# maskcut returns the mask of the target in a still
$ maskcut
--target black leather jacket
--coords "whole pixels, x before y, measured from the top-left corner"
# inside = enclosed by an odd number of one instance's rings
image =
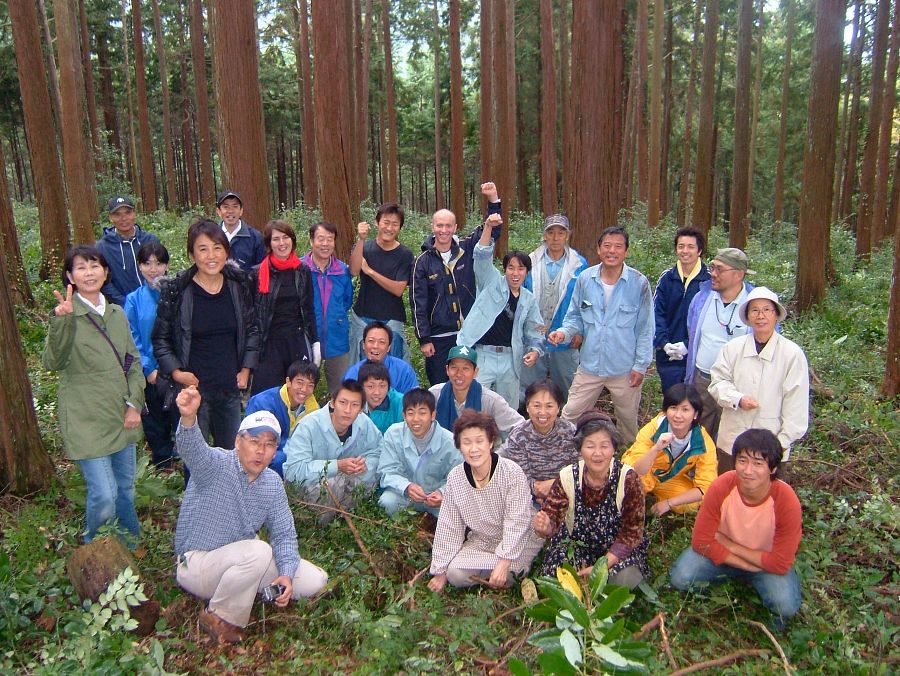
[[[156,321],[152,335],[154,354],[158,360],[161,373],[169,377],[175,369],[186,370],[189,362],[192,333],[193,295],[191,281],[196,271],[195,265],[174,277],[162,280]],[[236,264],[229,262],[222,271],[233,298],[237,322],[237,352],[241,368],[254,369],[258,361],[260,341],[253,296],[246,276]]]
[[[259,341],[262,352],[267,340],[269,331],[274,314],[275,303],[282,280],[286,275],[270,269],[270,287],[268,293],[260,293],[258,289],[259,266],[251,272],[250,282],[255,298],[256,315],[259,328]],[[300,302],[301,318],[300,325],[311,344],[318,341],[312,282],[311,274],[308,267],[301,264],[293,273],[292,277]],[[264,259],[260,265],[268,265],[268,259]]]

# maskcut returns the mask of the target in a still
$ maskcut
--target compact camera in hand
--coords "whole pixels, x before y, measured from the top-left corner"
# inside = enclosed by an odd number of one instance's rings
[[[285,586],[280,584],[272,584],[272,585],[265,587],[261,592],[263,602],[268,603],[274,603],[278,597],[282,595],[285,590]]]

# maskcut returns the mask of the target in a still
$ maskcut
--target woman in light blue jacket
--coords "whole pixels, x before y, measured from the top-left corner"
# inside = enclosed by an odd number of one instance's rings
[[[522,365],[531,369],[543,353],[543,337],[539,331],[543,324],[537,301],[531,291],[523,286],[531,267],[530,257],[525,252],[511,251],[503,257],[503,275],[493,265],[494,245],[490,237],[491,227],[500,215],[491,215],[474,250],[474,263],[477,293],[475,303],[466,318],[457,339],[457,344],[476,348],[479,366],[476,378],[480,383],[501,395],[515,411],[519,406],[519,383]]]

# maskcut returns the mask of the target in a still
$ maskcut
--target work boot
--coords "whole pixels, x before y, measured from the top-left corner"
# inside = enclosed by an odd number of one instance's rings
[[[232,644],[241,642],[246,636],[243,629],[230,623],[219,617],[213,612],[203,609],[199,616],[199,623],[200,627],[215,643],[220,645],[226,643]]]

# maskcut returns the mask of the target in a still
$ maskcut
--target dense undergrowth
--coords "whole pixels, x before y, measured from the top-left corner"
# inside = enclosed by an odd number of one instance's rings
[[[163,612],[154,637],[138,639],[98,609],[83,609],[65,575],[65,559],[77,545],[83,521],[83,486],[73,465],[62,458],[55,416],[56,379],[38,364],[55,282],[37,282],[39,256],[35,210],[17,206],[23,251],[38,301],[38,310],[20,310],[19,318],[41,430],[56,462],[58,482],[43,495],[0,500],[0,670],[5,672],[62,673],[180,672],[363,673],[488,672],[514,655],[537,669],[536,650],[523,641],[541,625],[525,616],[520,590],[430,593],[424,584],[430,551],[429,535],[418,528],[418,515],[390,522],[372,501],[361,503],[353,520],[373,559],[366,559],[342,519],[320,529],[302,504],[294,507],[302,554],[330,572],[329,593],[315,601],[291,605],[287,610],[256,606],[250,641],[237,647],[211,648],[196,627],[201,602],[182,593],[174,583],[172,542],[181,489],[180,475],[155,475],[143,461],[138,480],[138,510],[144,531],[141,571]],[[747,659],[725,668],[725,673],[767,673],[783,670],[785,661],[800,672],[892,673],[900,660],[900,579],[898,403],[878,399],[878,386],[883,373],[887,303],[891,264],[888,251],[874,255],[871,262],[853,268],[853,240],[842,228],[834,228],[831,247],[839,279],[818,311],[786,322],[783,331],[805,349],[815,376],[812,429],[795,450],[791,479],[804,507],[804,536],[796,564],[805,595],[801,612],[785,633],[775,635],[785,657],[755,622],[768,623],[768,614],[751,591],[734,582],[702,594],[682,594],[666,587],[668,568],[688,543],[693,517],[671,516],[649,520],[651,582],[659,597],[639,593],[625,614],[633,631],[662,611],[673,661],[679,668],[743,649],[769,649],[769,657]],[[758,228],[748,248],[756,281],[771,287],[790,305],[796,257],[796,229],[784,224]],[[654,281],[671,262],[672,225],[649,232],[635,213],[628,225],[633,237],[628,262]],[[184,232],[188,217],[157,213],[140,221],[161,236],[173,255],[173,271],[185,267]],[[510,247],[531,250],[539,240],[540,218],[523,216],[513,220]],[[401,237],[415,252],[428,228],[428,217],[411,213]],[[673,669],[656,630],[646,637],[654,648],[646,666],[655,674]],[[643,419],[655,414],[660,401],[658,379],[650,377],[644,385]],[[302,231],[319,215],[293,209],[284,215]],[[726,234],[715,232],[710,250],[725,244]]]

